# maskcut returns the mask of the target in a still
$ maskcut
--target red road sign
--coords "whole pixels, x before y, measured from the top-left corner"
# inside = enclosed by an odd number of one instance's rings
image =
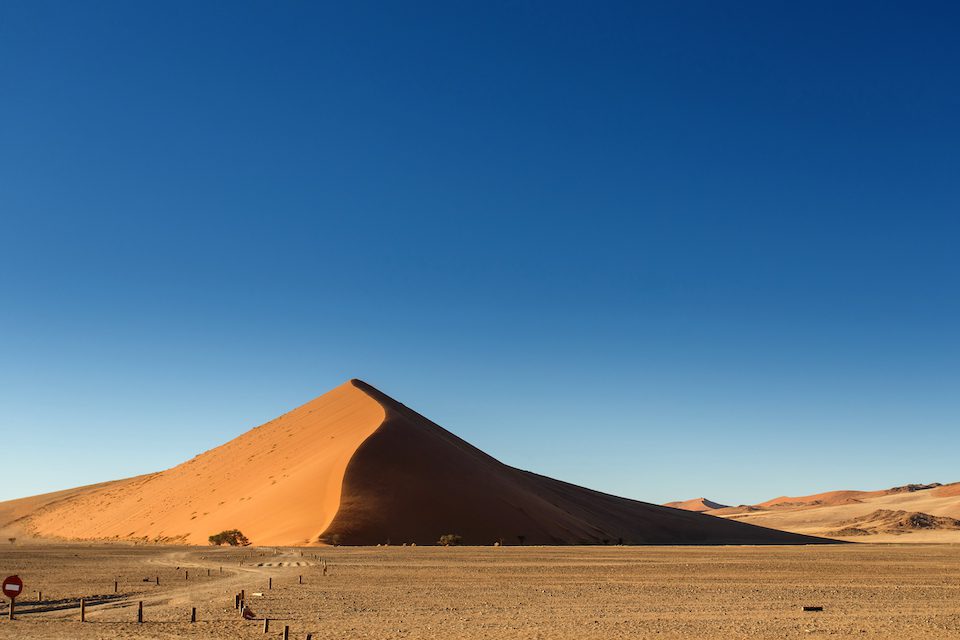
[[[23,581],[17,576],[15,575],[5,578],[2,584],[2,588],[3,594],[12,600],[19,596],[23,588]]]

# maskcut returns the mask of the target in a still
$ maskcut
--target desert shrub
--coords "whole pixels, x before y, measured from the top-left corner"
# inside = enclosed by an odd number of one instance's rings
[[[318,541],[335,547],[340,545],[342,543],[342,539],[340,534],[332,534],[325,537],[318,537]]]
[[[209,536],[208,540],[210,544],[219,546],[225,544],[232,546],[247,546],[251,544],[248,538],[238,530],[226,530],[214,535]]]
[[[462,544],[462,536],[455,534],[444,534],[439,538],[438,544],[442,546],[456,546]]]

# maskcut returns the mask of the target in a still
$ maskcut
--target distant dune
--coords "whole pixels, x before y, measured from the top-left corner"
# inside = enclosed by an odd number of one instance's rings
[[[702,512],[720,509],[728,508],[727,505],[723,505],[719,503],[701,497],[683,501],[672,502],[664,504],[664,506],[679,509],[696,512]]]
[[[506,466],[365,383],[354,380],[278,418],[167,471],[50,494],[0,503],[0,529],[6,533],[47,538],[205,544],[209,535],[227,529],[240,529],[256,544],[284,545],[333,543],[355,545],[416,543],[433,545],[443,533],[459,534],[466,544],[776,544],[821,543],[825,540],[612,496]]]
[[[797,497],[782,496],[754,505],[745,505],[706,510],[708,514],[797,533],[868,542],[937,542],[960,543],[960,528],[956,524],[960,517],[960,483],[944,485],[933,483],[904,485],[882,490],[868,491],[842,490]]]

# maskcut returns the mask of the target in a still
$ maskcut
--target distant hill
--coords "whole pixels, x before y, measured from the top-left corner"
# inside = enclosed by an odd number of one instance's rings
[[[841,490],[796,497],[783,496],[753,505],[744,505],[705,510],[703,513],[783,530],[838,539],[853,539],[864,542],[937,542],[960,543],[960,529],[952,524],[960,519],[960,482],[949,484],[911,484],[873,491]]]
[[[701,497],[683,501],[665,503],[664,506],[679,509],[696,512],[703,512],[713,510],[726,508],[728,506]]]

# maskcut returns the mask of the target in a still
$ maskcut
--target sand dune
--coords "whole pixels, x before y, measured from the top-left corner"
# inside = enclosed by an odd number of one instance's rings
[[[645,544],[791,544],[819,542],[823,540],[604,494],[506,466],[363,382],[354,380],[221,446],[167,471],[0,504],[0,528],[47,538],[95,540],[129,540],[204,544],[210,534],[239,527],[255,544],[433,544],[444,533],[461,534],[466,544],[598,544],[619,542]]]
[[[292,544],[313,542],[333,519],[339,502],[344,470],[359,445],[380,426],[385,416],[381,406],[353,385],[346,384],[215,449],[202,454],[172,469],[126,480],[0,504],[0,516],[8,510],[21,519],[20,526],[41,536],[74,539],[116,539],[205,544],[209,535],[225,529],[240,528],[251,540]]]
[[[806,496],[798,497],[783,496],[755,505],[756,507],[773,509],[782,508],[809,507],[827,505],[835,505],[856,503],[875,496],[884,495],[884,491],[833,491]]]
[[[910,512],[903,510],[878,509],[868,514],[842,522],[842,528],[832,534],[839,537],[856,536],[865,536],[883,533],[888,534],[904,534],[919,531],[938,531],[960,530],[960,520],[943,516],[938,516],[917,512]]]
[[[934,484],[914,484],[873,491],[835,491],[797,497],[784,496],[753,505],[745,505],[706,511],[712,515],[804,534],[873,542],[941,542],[960,543],[960,530],[951,524],[952,519],[960,519],[960,483],[946,485]]]
[[[721,509],[730,508],[727,506],[701,497],[684,501],[680,501],[665,503],[664,506],[696,512],[703,512]]]

